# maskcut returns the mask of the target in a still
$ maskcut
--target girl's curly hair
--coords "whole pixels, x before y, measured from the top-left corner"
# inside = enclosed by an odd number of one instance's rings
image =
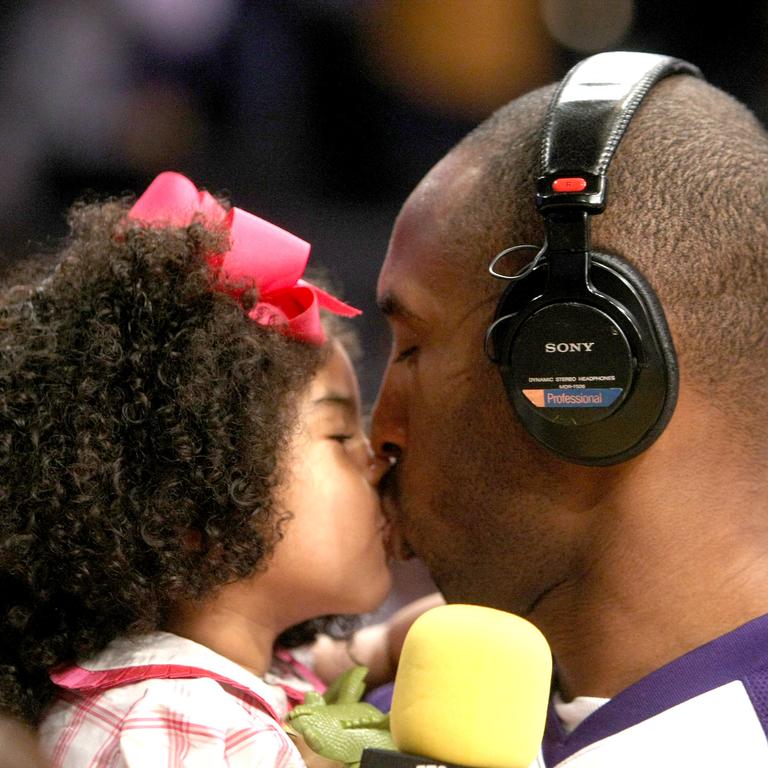
[[[8,291],[0,305],[0,707],[35,723],[53,694],[47,673],[55,665],[95,653],[118,635],[157,630],[174,600],[200,597],[217,586],[246,576],[265,565],[286,518],[272,507],[280,456],[296,417],[295,399],[325,358],[326,348],[301,343],[247,319],[243,304],[211,287],[207,256],[227,249],[226,233],[209,230],[198,221],[187,228],[152,228],[126,223],[125,201],[75,206],[70,215],[70,236],[55,270],[38,288]],[[257,298],[253,291],[243,299],[246,308]],[[190,530],[201,543],[190,545]]]

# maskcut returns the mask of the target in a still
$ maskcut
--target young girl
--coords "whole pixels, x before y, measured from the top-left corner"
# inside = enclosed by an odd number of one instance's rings
[[[276,646],[308,641],[321,626],[317,617],[370,611],[385,597],[390,585],[383,518],[374,488],[386,467],[373,460],[362,426],[357,382],[340,340],[325,337],[318,308],[349,316],[358,312],[301,278],[310,247],[301,240],[235,207],[229,210],[178,173],[160,175],[130,209],[122,202],[76,206],[71,215],[71,236],[54,273],[33,290],[11,292],[0,306],[0,708],[39,727],[41,744],[52,766],[303,765],[281,722],[311,676]]]

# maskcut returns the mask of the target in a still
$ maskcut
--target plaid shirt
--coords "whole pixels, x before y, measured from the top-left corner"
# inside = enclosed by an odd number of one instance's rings
[[[116,640],[97,656],[84,663],[59,669],[50,677],[61,689],[40,727],[41,745],[53,768],[156,768],[211,766],[282,768],[305,768],[300,754],[280,724],[292,703],[303,700],[303,691],[314,686],[292,674],[290,682],[272,672],[261,679],[204,646],[172,634],[159,632],[137,638]],[[283,676],[291,658],[283,655]],[[306,672],[299,664],[290,664],[294,668]]]

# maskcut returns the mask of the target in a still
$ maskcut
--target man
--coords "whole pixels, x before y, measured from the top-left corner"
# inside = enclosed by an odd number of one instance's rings
[[[393,333],[392,351],[373,417],[373,445],[396,462],[388,483],[388,503],[402,533],[402,550],[422,557],[447,601],[478,603],[518,613],[538,626],[550,642],[556,663],[555,693],[542,751],[545,765],[663,765],[768,764],[768,616],[768,566],[768,220],[768,137],[745,107],[695,76],[671,74],[652,88],[632,119],[608,170],[610,195],[606,212],[592,218],[592,247],[618,255],[645,275],[661,300],[677,352],[680,372],[679,398],[671,420],[656,441],[634,458],[606,466],[586,466],[561,459],[528,434],[510,406],[498,369],[486,353],[485,338],[504,284],[487,273],[492,257],[511,245],[543,242],[543,223],[533,204],[542,127],[553,88],[540,89],[508,104],[475,130],[432,169],[407,200],[397,220],[379,279],[378,296]],[[529,251],[511,271],[531,261]]]

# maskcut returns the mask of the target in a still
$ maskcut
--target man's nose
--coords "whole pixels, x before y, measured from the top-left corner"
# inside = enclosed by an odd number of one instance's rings
[[[406,446],[407,435],[406,428],[406,422],[403,416],[403,402],[388,384],[388,380],[385,376],[374,407],[371,420],[371,442],[376,455],[391,462],[400,458]]]

